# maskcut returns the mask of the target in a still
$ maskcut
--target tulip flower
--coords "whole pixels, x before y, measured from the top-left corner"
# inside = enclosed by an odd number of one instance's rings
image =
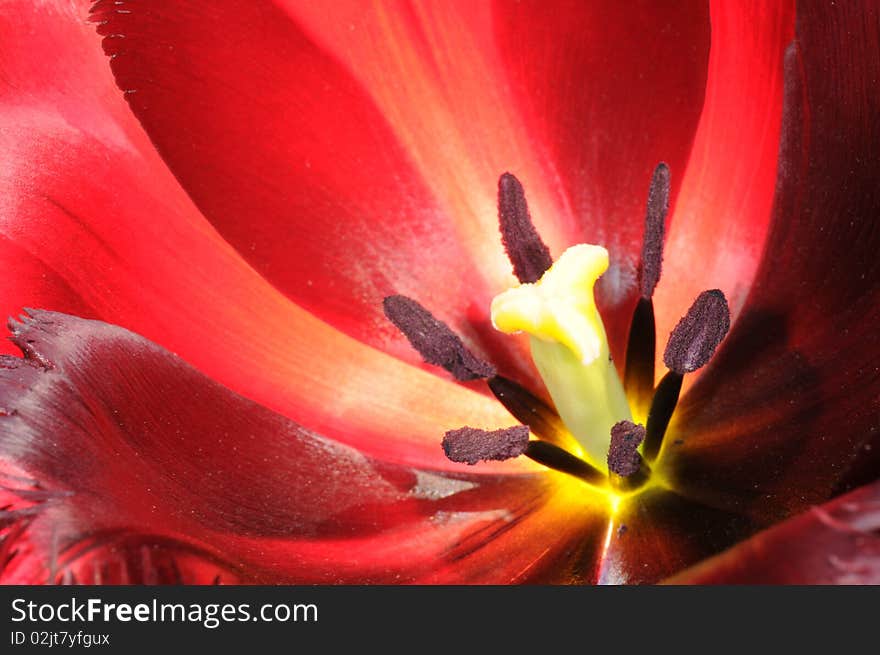
[[[878,582],[880,474],[880,258],[880,15],[873,3],[711,2],[300,2],[296,0],[6,0],[0,4],[0,305],[12,335],[0,360],[0,581],[7,583],[507,583]]]

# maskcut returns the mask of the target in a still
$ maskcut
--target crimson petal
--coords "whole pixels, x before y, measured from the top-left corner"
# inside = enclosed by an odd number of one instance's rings
[[[256,269],[291,298],[354,337],[406,357],[381,320],[379,300],[397,292],[417,298],[490,353],[496,363],[523,379],[533,373],[516,340],[499,337],[484,316],[491,296],[512,281],[497,234],[494,191],[498,174],[511,169],[524,182],[541,234],[556,252],[583,239],[605,240],[613,249],[616,291],[636,264],[644,196],[652,167],[663,157],[683,171],[702,105],[709,31],[706,9],[616,8],[606,3],[576,3],[553,12],[503,3],[474,6],[471,2],[381,3],[335,2],[331,12],[319,4],[286,0],[267,5],[244,1],[175,3],[163,1],[121,11],[109,0],[101,0],[93,8],[118,84],[168,165],[207,217]],[[639,47],[620,52],[622,37]]]
[[[880,482],[875,482],[821,506],[816,506],[805,512],[755,536],[748,540],[667,580],[671,584],[880,584]]]
[[[678,194],[703,106],[710,45],[709,7],[707,3],[606,2],[558,1],[549,12],[546,2],[531,0],[524,2],[495,2],[496,33],[506,70],[522,112],[529,117],[530,136],[545,147],[571,210],[553,218],[570,244],[588,242],[608,246],[611,256],[610,268],[596,287],[614,353],[620,352],[631,300],[635,292],[646,196],[653,169],[661,161],[666,161],[673,172],[673,197]],[[535,215],[540,230],[546,217]]]
[[[607,526],[603,551],[597,561],[597,582],[604,584],[652,584],[737,542],[754,532],[754,527],[748,519],[731,512],[717,509],[694,502],[671,491],[654,489],[645,492],[624,501]]]
[[[880,111],[880,10],[874,4],[802,4],[797,20],[797,40],[787,54],[786,108],[774,218],[764,259],[743,312],[708,371],[685,398],[670,430],[666,463],[675,474],[677,488],[708,503],[733,508],[764,523],[778,520],[820,502],[862,480],[874,480],[879,475],[877,416],[880,409],[880,346],[875,327],[880,321],[880,186],[880,126],[875,119]]]
[[[4,582],[81,581],[300,582],[507,581],[541,575],[601,513],[587,512],[574,521],[561,512],[555,483],[545,475],[457,475],[384,464],[306,430],[295,423],[229,391],[154,344],[119,327],[51,312],[34,311],[10,327],[25,359],[5,355],[0,363],[0,469],[12,482],[2,485],[4,515],[0,515],[0,577]],[[36,481],[22,483],[22,474]]]
[[[204,0],[188,2],[185,11],[176,0],[163,0],[120,10],[112,0],[100,0],[91,10],[117,83],[165,161],[204,215],[258,272],[294,301],[349,335],[411,361],[418,361],[381,314],[382,298],[398,293],[418,299],[471,340],[485,340],[495,359],[521,378],[530,376],[526,358],[510,356],[517,344],[496,334],[482,314],[499,282],[509,277],[497,233],[493,195],[497,169],[489,183],[483,223],[453,210],[445,200],[442,181],[419,169],[394,128],[357,77],[321,46],[276,3]],[[491,258],[495,263],[495,287],[489,288],[481,265]],[[315,10],[326,16],[327,8],[315,6]],[[426,117],[431,108],[418,105]],[[483,225],[475,235],[472,225]]]
[[[380,456],[431,468],[452,467],[437,445],[443,430],[469,423],[488,429],[509,423],[509,414],[493,399],[416,369],[344,335],[289,301],[250,267],[203,218],[161,160],[116,87],[92,25],[83,20],[74,4],[18,0],[6,3],[17,10],[0,13],[0,57],[3,61],[0,96],[0,149],[4,153],[0,176],[0,258],[5,275],[0,276],[0,317],[19,313],[23,306],[49,307],[119,324],[161,344],[224,385],[327,436]],[[405,342],[399,348],[415,360],[419,358]],[[3,339],[0,350],[15,352],[14,345]],[[342,394],[337,380],[347,380]]]

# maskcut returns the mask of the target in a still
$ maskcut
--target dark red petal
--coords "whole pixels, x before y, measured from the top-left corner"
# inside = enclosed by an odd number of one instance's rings
[[[737,542],[754,531],[747,519],[735,514],[693,502],[674,493],[654,488],[624,501],[607,526],[602,550],[597,565],[597,581],[602,584],[652,584]]]
[[[44,580],[137,581],[154,574],[158,581],[173,581],[176,566],[184,581],[208,581],[283,582],[403,582],[423,580],[504,582],[541,574],[605,511],[601,499],[573,518],[560,511],[562,495],[552,476],[451,475],[382,463],[304,429],[289,420],[227,390],[155,344],[115,326],[50,312],[35,311],[10,327],[26,359],[4,356],[0,364],[0,470],[38,481],[5,484],[3,504],[15,503],[0,536],[2,582],[32,583]],[[145,548],[153,555],[149,566],[136,563]]]
[[[496,360],[508,355],[514,373],[531,370],[509,355],[519,344],[495,333],[486,317],[489,300],[510,278],[497,230],[494,199],[499,160],[485,186],[466,176],[468,198],[456,197],[447,173],[426,167],[394,112],[366,84],[359,71],[351,69],[276,2],[194,0],[183,11],[176,0],[161,0],[120,12],[112,0],[100,0],[93,13],[119,87],[166,162],[205,216],[260,274],[297,303],[357,339],[390,350],[408,361],[419,362],[382,316],[381,299],[394,293],[417,297],[471,341],[487,340]],[[412,95],[398,89],[411,121],[427,127],[440,110],[430,97]],[[436,129],[425,146],[457,175],[468,176],[465,161],[450,153],[450,136]],[[346,42],[364,38],[363,30],[345,20],[341,2],[329,7],[312,4],[311,11],[343,28]],[[390,36],[381,42],[369,41],[373,48],[405,48],[413,44]],[[404,84],[395,70],[383,71],[383,81]],[[359,61],[375,67],[381,54],[370,52]],[[367,20],[379,20],[359,2],[357,13]]]
[[[671,584],[841,584],[880,585],[880,482],[875,482],[821,506],[816,506],[801,514],[759,534],[746,541],[667,580]]]
[[[667,437],[667,462],[681,490],[717,505],[733,507],[763,522],[775,521],[824,501],[860,480],[875,480],[880,474],[878,416],[880,412],[880,344],[875,326],[880,322],[880,191],[880,67],[880,8],[872,5],[812,3],[800,7],[796,42],[787,55],[787,97],[774,218],[765,256],[745,308],[703,378],[686,394]]]

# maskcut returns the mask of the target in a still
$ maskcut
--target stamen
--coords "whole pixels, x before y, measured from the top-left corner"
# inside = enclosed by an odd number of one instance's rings
[[[678,401],[683,379],[683,375],[674,371],[668,371],[658,385],[653,397],[646,424],[646,431],[645,444],[643,450],[646,459],[653,461],[659,453],[665,433]]]
[[[626,354],[624,385],[628,395],[636,405],[643,408],[649,403],[654,387],[656,338],[655,333],[655,320],[652,296],[661,273],[665,219],[668,209],[670,186],[670,173],[667,165],[661,162],[654,171],[648,194],[643,242],[639,275],[641,296],[632,317]]]
[[[529,440],[529,429],[525,426],[516,426],[492,431],[486,431],[469,427],[464,427],[446,432],[442,444],[446,457],[454,462],[473,465],[481,461],[502,461],[524,455],[536,462],[554,470],[567,474],[598,486],[605,484],[606,476],[588,463],[556,445],[540,440]]]
[[[549,250],[534,227],[530,216],[523,187],[515,176],[505,172],[499,179],[498,188],[498,207],[500,228],[503,244],[514,269],[514,273],[522,283],[535,283],[553,263]]]
[[[465,381],[493,377],[496,372],[492,365],[473,354],[456,334],[444,323],[436,318],[416,301],[400,294],[384,298],[383,307],[386,316],[407,338],[410,343],[428,363],[441,366],[452,374],[458,381]]]
[[[523,454],[529,442],[529,431],[528,427],[522,425],[491,431],[487,431],[469,427],[464,427],[446,432],[442,444],[445,454],[450,461],[472,465],[482,461],[501,461],[517,457]]]
[[[531,432],[543,440],[559,445],[563,444],[568,431],[563,422],[554,409],[529,391],[517,383],[500,375],[488,379],[488,385],[496,397],[515,418],[530,428]]]
[[[663,252],[664,228],[668,208],[670,191],[670,172],[668,166],[661,162],[655,169],[649,189],[647,203],[640,271],[640,290],[642,298],[650,299],[659,280],[661,272]]]
[[[642,459],[637,450],[645,437],[646,431],[644,427],[628,421],[620,421],[611,428],[611,438],[607,461],[609,470],[618,475],[625,477],[631,476],[638,472],[642,465]]]
[[[664,362],[669,370],[656,389],[647,420],[645,444],[643,449],[644,457],[651,461],[658,455],[667,429],[679,398],[684,374],[697,370],[708,362],[730,328],[729,308],[724,294],[718,289],[702,292],[685,315],[672,331],[664,353]]]
[[[701,293],[685,315],[672,331],[664,353],[664,362],[669,369],[680,374],[695,371],[707,363],[730,328],[729,308],[724,293],[716,289]]]
[[[597,486],[604,485],[607,478],[603,473],[585,461],[573,455],[567,451],[557,446],[547,442],[538,440],[533,440],[528,442],[524,455],[536,462],[554,470],[565,473]]]
[[[638,302],[631,321],[626,356],[624,375],[624,387],[627,394],[634,406],[642,410],[649,404],[654,388],[655,366],[656,334],[655,318],[652,298],[641,298]]]

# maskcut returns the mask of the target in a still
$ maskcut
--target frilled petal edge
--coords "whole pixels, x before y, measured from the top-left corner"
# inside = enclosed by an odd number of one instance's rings
[[[504,582],[546,579],[560,569],[556,565],[585,535],[600,534],[604,507],[601,502],[573,517],[560,510],[564,495],[554,478],[537,473],[505,476],[453,474],[383,463],[314,433],[220,386],[159,346],[119,327],[51,312],[34,310],[11,325],[13,339],[26,356],[0,358],[0,501],[0,580],[10,583],[59,582],[427,582]]]

